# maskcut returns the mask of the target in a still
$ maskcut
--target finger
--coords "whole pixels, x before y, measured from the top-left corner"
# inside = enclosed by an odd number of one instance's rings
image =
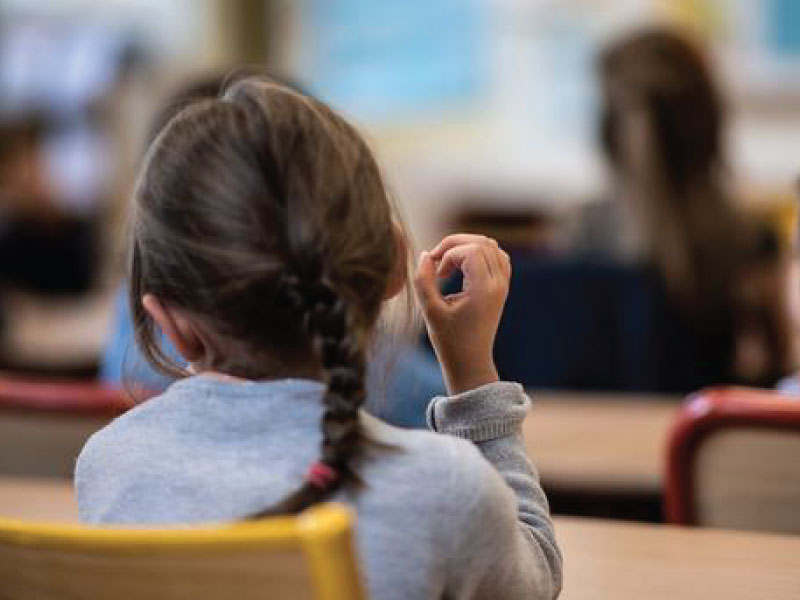
[[[441,294],[437,284],[436,271],[436,266],[429,253],[422,252],[419,259],[418,267],[413,279],[413,285],[417,299],[424,313],[428,314],[431,311],[441,310],[446,304]]]
[[[501,276],[507,281],[509,281],[511,277],[512,271],[511,259],[508,253],[500,247],[498,247],[496,252],[496,256],[500,271]]]
[[[437,274],[438,278],[446,278],[450,276],[456,271],[462,268],[462,266],[469,252],[479,252],[481,246],[477,244],[466,244],[464,245],[454,246],[445,252],[438,263]],[[489,269],[488,262],[485,267]]]
[[[454,247],[445,252],[439,266],[439,274],[452,272],[457,269],[461,270],[464,278],[462,286],[463,291],[471,293],[478,292],[486,288],[491,278],[491,270],[483,247],[477,244],[468,244]]]
[[[501,254],[500,261],[502,271],[504,276],[508,279],[510,279],[512,271],[511,259],[508,253],[501,248],[500,250]]]
[[[478,244],[493,247],[497,247],[497,242],[491,238],[477,234],[472,234],[460,233],[450,235],[446,237],[433,248],[430,253],[434,260],[441,258],[445,252],[452,248],[460,245],[473,244]]]
[[[507,279],[511,279],[511,275],[513,268],[511,265],[511,258],[505,250],[503,252],[503,272]]]
[[[483,247],[482,249],[488,264],[492,278],[495,279],[499,279],[503,277],[503,270],[501,264],[501,250],[497,247],[490,247],[492,248]]]
[[[461,233],[449,235],[445,238],[431,250],[431,254],[434,260],[441,257],[447,250],[460,245],[473,244],[477,244],[492,247],[498,247],[497,242],[493,239],[483,235],[478,234]]]

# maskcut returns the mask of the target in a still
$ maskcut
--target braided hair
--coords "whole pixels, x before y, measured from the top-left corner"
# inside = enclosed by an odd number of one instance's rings
[[[360,439],[358,423],[358,410],[365,400],[365,356],[362,348],[348,337],[348,313],[346,304],[323,279],[307,287],[295,276],[286,276],[282,282],[281,299],[296,314],[301,316],[306,330],[313,339],[327,378],[327,387],[323,401],[321,461],[312,467],[303,485],[277,505],[256,515],[295,513],[321,500],[339,487],[347,479],[353,477],[350,462],[356,452]]]
[[[201,367],[253,379],[295,375],[300,365],[315,365],[314,371],[324,382],[320,459],[310,467],[305,482],[284,499],[254,516],[296,513],[316,503],[357,478],[352,466],[362,443],[358,413],[365,399],[366,353],[400,249],[395,246],[393,212],[374,159],[356,129],[325,105],[276,82],[250,78],[233,83],[219,98],[194,101],[169,120],[147,152],[135,193],[129,265],[130,297],[138,343],[153,366],[169,373],[183,373],[160,352],[152,320],[140,304],[146,292],[191,314],[215,342],[208,345]]]

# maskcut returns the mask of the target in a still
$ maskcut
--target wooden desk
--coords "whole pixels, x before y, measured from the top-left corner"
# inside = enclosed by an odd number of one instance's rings
[[[0,476],[0,518],[10,518],[26,520],[56,521],[63,522],[76,522],[78,518],[77,502],[74,496],[72,482],[68,480],[55,478],[37,478]]]
[[[4,306],[6,327],[0,340],[0,353],[14,365],[38,369],[60,369],[97,363],[111,328],[113,317],[113,303],[116,287],[107,286],[84,297],[47,299],[19,292],[5,294]]]
[[[667,440],[672,420],[677,412],[681,398],[665,396],[638,396],[561,393],[533,393],[533,407],[523,426],[527,450],[539,470],[543,483],[550,488],[565,491],[586,491],[598,493],[634,493],[657,494],[661,492]]]
[[[797,600],[800,596],[800,537],[770,534],[687,528],[669,526],[573,518],[556,518],[556,528],[565,563],[564,600],[742,600]]]

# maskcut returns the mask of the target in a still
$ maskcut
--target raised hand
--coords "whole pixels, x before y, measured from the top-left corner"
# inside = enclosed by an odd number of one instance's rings
[[[498,377],[492,355],[493,344],[507,294],[511,275],[511,267],[508,255],[500,248],[495,240],[484,236],[471,234],[455,234],[445,238],[430,251],[421,254],[414,282],[416,295],[422,309],[429,335],[442,367],[449,394],[455,394],[497,381]],[[454,295],[442,296],[436,279],[449,277],[456,269],[463,273],[462,290]]]

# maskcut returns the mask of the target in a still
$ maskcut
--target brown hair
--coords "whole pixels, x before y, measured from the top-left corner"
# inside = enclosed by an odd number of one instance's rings
[[[718,306],[720,299],[730,297],[731,265],[739,252],[741,222],[724,188],[725,166],[722,138],[725,115],[721,100],[700,52],[688,41],[668,30],[650,29],[638,33],[611,46],[602,54],[599,65],[604,101],[601,138],[606,155],[616,172],[635,186],[634,210],[656,264],[670,289],[688,306],[698,308],[707,301]]]
[[[196,100],[171,118],[149,148],[136,188],[129,262],[130,296],[138,344],[152,364],[168,374],[186,375],[161,353],[153,322],[140,304],[143,294],[151,293],[167,304],[186,310],[216,341],[202,366],[247,378],[268,378],[277,374],[320,373],[327,383],[323,404],[321,460],[324,468],[339,474],[332,486],[318,486],[312,479],[264,514],[297,512],[320,500],[355,476],[350,465],[362,441],[357,413],[365,398],[365,356],[400,249],[395,246],[392,209],[378,168],[366,144],[353,127],[324,104],[274,81],[247,77],[230,85],[221,98]]]
[[[616,174],[633,190],[630,208],[637,219],[642,238],[649,246],[649,253],[668,290],[688,314],[709,329],[744,326],[756,330],[771,369],[779,371],[785,366],[789,352],[780,302],[762,298],[755,301],[743,280],[777,260],[777,244],[767,231],[745,222],[727,189],[728,177],[724,145],[726,109],[703,54],[689,39],[670,29],[647,28],[609,46],[601,55],[598,66],[604,102],[600,135],[603,149]]]

